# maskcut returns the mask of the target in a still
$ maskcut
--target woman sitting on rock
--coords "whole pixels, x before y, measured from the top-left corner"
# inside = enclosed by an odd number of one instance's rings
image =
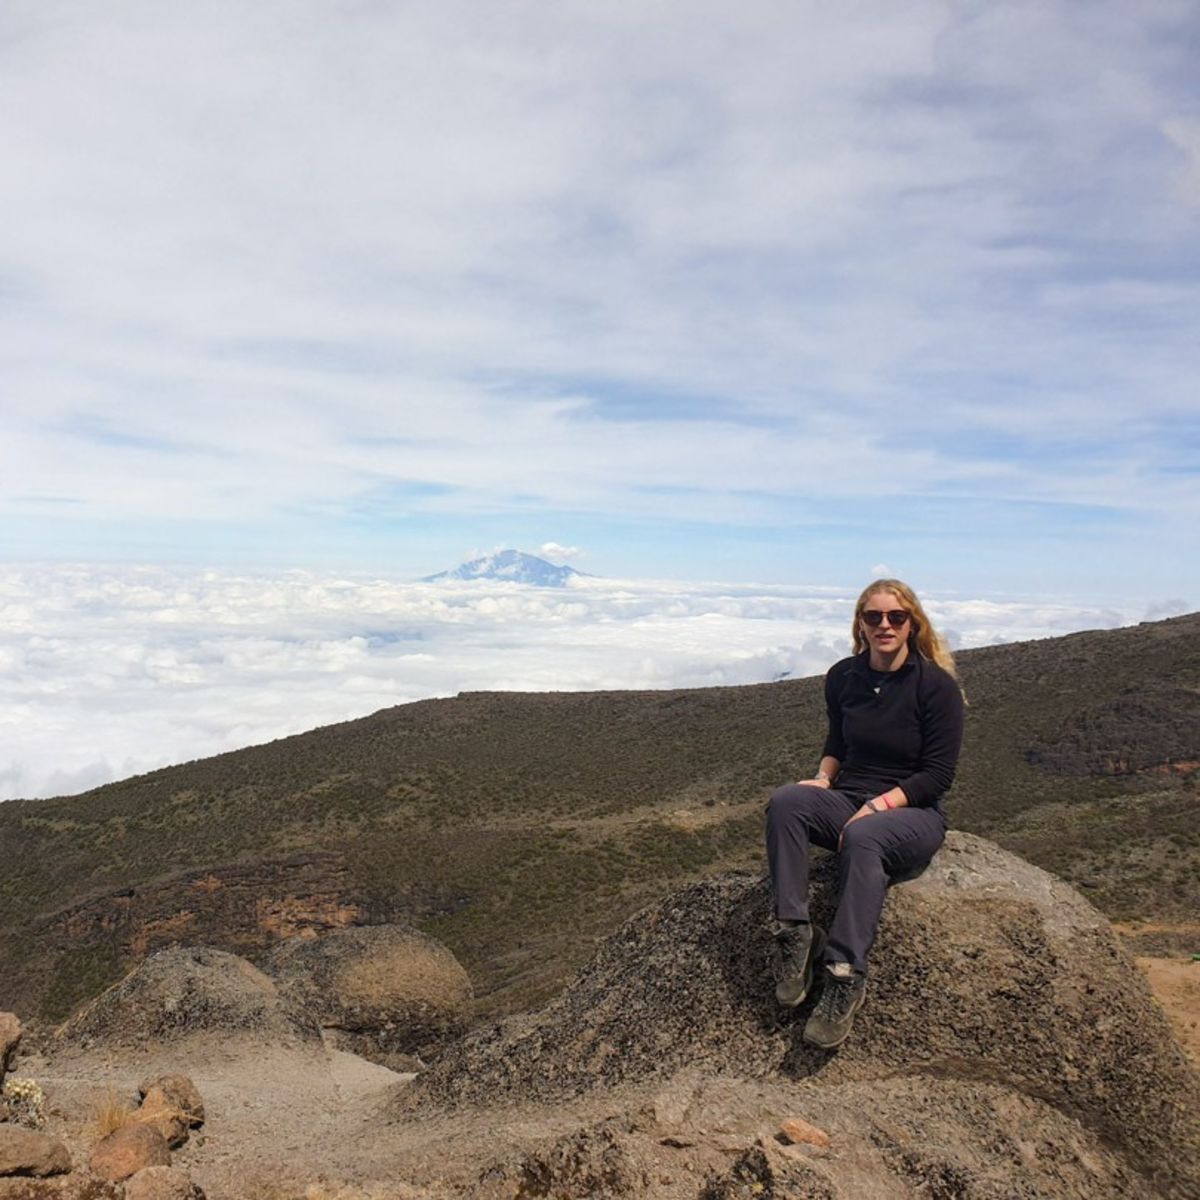
[[[843,1043],[865,998],[866,967],[889,881],[919,873],[942,844],[946,827],[941,801],[953,778],[963,732],[963,700],[948,647],[934,629],[911,588],[895,579],[873,581],[857,600],[852,631],[854,655],[835,664],[825,677],[829,731],[815,778],[777,789],[768,805],[766,839],[777,921],[775,966],[777,1002],[790,1008],[799,1005],[809,993],[818,956],[826,967],[821,998],[805,1026],[804,1040],[829,1050]],[[808,895],[810,842],[839,854],[839,897],[827,940],[810,922]]]

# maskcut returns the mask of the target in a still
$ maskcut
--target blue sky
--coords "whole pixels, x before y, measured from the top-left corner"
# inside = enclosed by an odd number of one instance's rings
[[[415,578],[497,545],[579,547],[578,565],[598,575],[848,586],[884,562],[922,588],[985,595],[1041,593],[1148,603],[1199,596],[1200,160],[1200,7],[1193,3],[653,3],[226,4],[16,2],[0,11],[0,139],[5,217],[0,227],[0,559],[361,570]]]

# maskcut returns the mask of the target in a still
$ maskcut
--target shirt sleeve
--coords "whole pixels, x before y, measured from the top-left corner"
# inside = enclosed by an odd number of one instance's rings
[[[842,674],[836,665],[827,672],[825,680],[825,699],[828,718],[828,731],[821,757],[831,757],[837,759],[839,763],[845,763],[846,749],[842,721],[840,698],[842,682]]]
[[[926,665],[925,695],[920,697],[922,744],[920,767],[915,773],[897,783],[913,807],[933,807],[952,784],[961,747],[964,723],[964,709],[962,693],[953,677],[941,669],[932,670]]]

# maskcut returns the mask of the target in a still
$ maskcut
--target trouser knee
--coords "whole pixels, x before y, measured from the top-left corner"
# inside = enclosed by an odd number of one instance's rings
[[[767,806],[768,819],[784,819],[794,816],[806,816],[812,804],[812,789],[800,784],[788,784],[776,789],[772,794]]]
[[[849,823],[843,828],[842,835],[841,853],[844,858],[860,858],[872,855],[882,857],[883,846],[875,831],[869,828],[871,818],[867,817],[857,821]]]

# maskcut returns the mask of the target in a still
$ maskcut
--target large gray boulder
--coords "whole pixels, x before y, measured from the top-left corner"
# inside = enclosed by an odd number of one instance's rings
[[[158,952],[141,962],[131,973],[83,1007],[59,1031],[60,1038],[79,1045],[102,1044],[145,1046],[200,1034],[243,1035],[287,1041],[295,1040],[300,1031],[289,1019],[274,982],[253,964],[235,955],[207,947],[177,947]]]
[[[438,941],[406,925],[379,925],[343,928],[314,939],[294,938],[279,945],[265,964],[277,982],[293,1020],[322,1032],[336,1047],[394,1066],[399,1055],[428,1055],[447,1040],[464,1032],[473,993],[468,975],[451,952]]]
[[[465,1038],[395,1101],[405,1111],[530,1097],[551,1101],[605,1087],[639,1084],[689,1068],[717,1076],[783,1078],[833,1093],[918,1080],[922,1096],[982,1086],[1059,1113],[1165,1195],[1200,1194],[1200,1084],[1143,980],[1117,943],[1107,920],[1068,885],[978,837],[955,832],[922,877],[891,890],[873,957],[867,1001],[846,1044],[833,1054],[808,1046],[799,1036],[812,1002],[791,1013],[776,1008],[770,974],[770,889],[761,878],[733,874],[697,883],[635,916],[607,941],[564,993],[531,1019],[488,1027]],[[831,858],[813,871],[814,919],[827,924],[836,887]],[[945,1120],[955,1121],[955,1105],[943,1106]]]

